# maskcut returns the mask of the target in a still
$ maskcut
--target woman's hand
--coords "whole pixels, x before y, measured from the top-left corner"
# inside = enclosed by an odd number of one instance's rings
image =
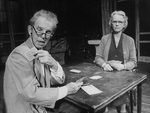
[[[113,71],[113,68],[109,65],[111,64],[105,64],[103,67],[104,70],[107,71]]]
[[[125,68],[123,64],[122,63],[121,65],[122,61],[115,60],[111,60],[107,62],[110,66],[119,71],[123,70]]]
[[[123,64],[118,63],[115,63],[111,64],[112,67],[119,71],[126,69],[125,68]]]

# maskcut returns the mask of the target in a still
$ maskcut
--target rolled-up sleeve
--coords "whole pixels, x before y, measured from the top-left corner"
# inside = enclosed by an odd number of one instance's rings
[[[50,67],[52,77],[60,84],[64,83],[65,78],[65,74],[60,64],[57,62],[57,68],[58,66],[57,70],[58,71],[56,71],[51,68]]]

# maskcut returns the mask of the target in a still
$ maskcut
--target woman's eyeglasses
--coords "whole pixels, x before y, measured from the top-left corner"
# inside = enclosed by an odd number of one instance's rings
[[[124,23],[124,21],[112,21],[113,24],[117,24],[118,23],[120,25]]]

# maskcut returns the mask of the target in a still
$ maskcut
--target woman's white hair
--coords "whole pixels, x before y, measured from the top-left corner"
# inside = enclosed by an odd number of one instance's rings
[[[123,31],[127,28],[128,24],[128,18],[125,13],[124,11],[114,11],[111,15],[110,19],[109,20],[109,24],[111,27],[112,29],[112,23],[114,14],[115,15],[119,15],[123,16],[124,20],[124,25],[125,25],[123,29]]]

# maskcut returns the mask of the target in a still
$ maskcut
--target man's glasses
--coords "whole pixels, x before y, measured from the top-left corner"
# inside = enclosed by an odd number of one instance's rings
[[[43,30],[37,30],[33,25],[32,28],[33,28],[35,32],[38,37],[42,37],[43,34],[44,34],[47,39],[51,38],[52,36],[53,38],[54,33],[53,33],[49,30],[44,33],[41,31]]]
[[[117,24],[118,23],[120,25],[124,23],[124,21],[112,21],[113,24]]]

